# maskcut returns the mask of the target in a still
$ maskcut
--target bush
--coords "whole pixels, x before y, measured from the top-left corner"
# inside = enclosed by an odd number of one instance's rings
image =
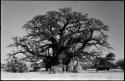
[[[121,59],[116,62],[117,67],[120,67],[123,71],[124,69],[124,59]]]
[[[7,62],[6,67],[6,69],[5,70],[9,72],[19,72],[20,73],[29,71],[28,70],[28,69],[27,65],[22,62],[17,60],[18,59],[11,59],[11,60]]]
[[[1,63],[1,69],[5,69],[5,64]]]
[[[84,62],[80,64],[82,65],[81,66],[83,70],[85,70],[89,69],[92,65],[92,64],[88,62]]]

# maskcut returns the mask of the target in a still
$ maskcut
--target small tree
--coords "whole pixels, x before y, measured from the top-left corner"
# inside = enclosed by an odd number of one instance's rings
[[[115,67],[115,64],[113,62],[114,58],[114,54],[112,53],[107,54],[105,57],[99,57],[95,58],[93,64],[94,62],[94,66],[90,67],[93,68],[95,67],[97,69],[101,68],[99,69],[105,69],[109,70],[111,68]]]
[[[110,53],[106,55],[105,59],[110,60],[116,60],[114,59],[115,55],[114,53]]]
[[[123,71],[124,69],[124,59],[121,59],[117,61],[116,64],[116,65],[122,69]]]

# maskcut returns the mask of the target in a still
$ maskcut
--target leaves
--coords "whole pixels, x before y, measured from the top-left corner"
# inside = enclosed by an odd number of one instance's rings
[[[45,14],[38,15],[34,17],[30,20],[24,24],[23,28],[27,30],[27,35],[21,38],[17,37],[15,37],[13,38],[14,42],[8,46],[13,47],[20,47],[17,49],[17,53],[19,52],[18,50],[24,51],[28,52],[24,54],[28,54],[28,53],[35,56],[49,55],[50,53],[50,48],[51,50],[52,55],[58,56],[61,52],[65,52],[67,55],[70,51],[78,56],[81,55],[77,53],[85,53],[85,49],[88,48],[92,48],[92,46],[97,47],[95,48],[103,47],[108,49],[111,48],[109,44],[107,43],[107,39],[108,35],[106,35],[104,31],[108,31],[109,29],[110,28],[101,21],[101,20],[93,18],[89,18],[87,13],[77,12],[78,11],[73,11],[72,8],[63,8],[56,11],[49,11]],[[82,55],[86,55],[92,56],[95,52],[93,54],[87,53]],[[80,45],[80,46],[78,45],[79,43]]]

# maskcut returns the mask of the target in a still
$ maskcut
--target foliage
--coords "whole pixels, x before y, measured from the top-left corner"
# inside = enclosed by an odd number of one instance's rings
[[[89,62],[85,62],[81,63],[81,66],[83,70],[86,70],[90,68],[93,64]]]
[[[5,69],[5,67],[6,65],[2,63],[1,64],[1,69]]]
[[[11,72],[18,72],[22,73],[23,72],[27,72],[28,70],[28,69],[27,65],[22,62],[19,61],[16,57],[12,57],[11,60],[10,58],[6,64],[6,71]]]
[[[15,55],[21,53],[25,55],[27,57],[23,58],[26,60],[27,59],[31,61],[36,61],[39,59],[44,59],[46,63],[45,64],[46,68],[51,68],[51,66],[56,65],[57,65],[61,62],[67,65],[73,57],[78,56],[81,60],[84,56],[87,58],[94,58],[99,55],[97,54],[99,53],[94,53],[97,52],[99,52],[105,49],[109,49],[112,47],[107,43],[107,39],[108,35],[104,34],[106,33],[104,32],[109,30],[109,27],[102,22],[101,20],[93,18],[89,18],[87,14],[87,13],[78,12],[74,11],[70,8],[63,8],[56,11],[48,11],[46,14],[42,15],[38,15],[34,17],[23,26],[24,30],[25,28],[27,32],[27,35],[23,37],[17,37],[11,38],[15,41],[13,43],[8,46],[14,48],[14,50],[11,54]],[[93,50],[96,51],[93,53]],[[58,60],[61,59],[60,61]],[[61,54],[61,58],[60,56]]]
[[[96,58],[94,62],[94,66],[91,66],[91,68],[111,68],[115,67],[115,64],[108,59],[104,57],[105,58],[99,57],[97,58]]]
[[[121,59],[117,61],[116,64],[118,67],[119,65],[121,69],[124,70],[124,59]]]
[[[107,54],[105,58],[108,60],[114,60],[115,54],[114,53],[110,53],[108,54]]]

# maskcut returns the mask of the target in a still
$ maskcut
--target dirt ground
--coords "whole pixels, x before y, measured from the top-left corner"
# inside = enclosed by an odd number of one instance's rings
[[[124,72],[119,69],[112,69],[112,70],[108,72],[109,71],[101,71],[97,72],[93,69],[88,69],[90,70],[79,73],[70,73],[54,74],[49,74],[49,73],[42,70],[38,71],[40,72],[35,72],[19,73],[14,73],[6,72],[2,70],[1,71],[1,80],[124,80]]]

